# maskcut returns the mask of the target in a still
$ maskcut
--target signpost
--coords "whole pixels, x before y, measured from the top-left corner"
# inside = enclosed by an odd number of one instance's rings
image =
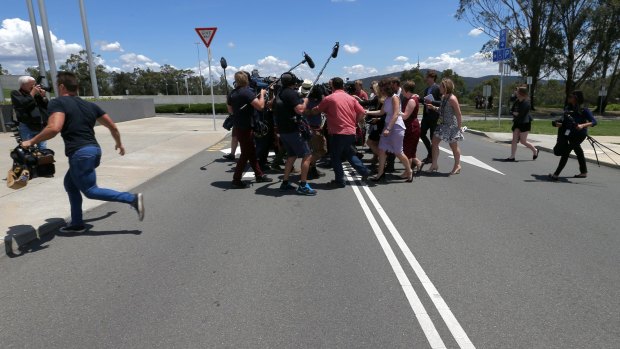
[[[211,71],[211,58],[212,60],[211,54],[210,45],[217,30],[217,27],[210,27],[208,28],[195,28],[195,30],[207,48],[208,50],[208,62],[209,76],[209,80],[211,87],[212,108],[213,120],[213,124],[214,130],[216,130],[215,113],[215,104],[213,86],[213,81]],[[199,69],[200,67],[200,61],[199,63]]]
[[[501,126],[501,112],[502,108],[503,86],[503,76],[505,75],[506,71],[503,61],[512,59],[512,48],[507,47],[508,41],[508,28],[500,29],[499,38],[499,42],[498,49],[493,51],[493,62],[499,62],[500,83],[500,87],[498,107],[498,122]]]

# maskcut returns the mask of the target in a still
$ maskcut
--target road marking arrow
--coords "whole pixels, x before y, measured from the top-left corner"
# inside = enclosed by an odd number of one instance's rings
[[[505,174],[492,167],[481,161],[472,156],[465,156],[461,155],[461,161],[490,171],[493,172],[503,175],[505,175]],[[448,149],[441,147],[439,147],[440,150],[446,153],[452,154],[452,151]],[[452,156],[450,156],[450,158],[455,158]]]

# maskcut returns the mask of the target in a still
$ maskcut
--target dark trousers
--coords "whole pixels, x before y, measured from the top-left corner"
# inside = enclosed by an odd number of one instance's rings
[[[274,141],[273,133],[269,132],[268,134],[264,136],[259,138],[255,138],[256,150],[258,160],[261,168],[265,168],[268,160],[268,155]]]
[[[332,166],[335,176],[335,181],[340,184],[344,184],[345,181],[344,170],[342,166],[342,158],[346,159],[361,176],[368,176],[369,172],[368,168],[365,167],[360,159],[356,156],[356,152],[354,146],[356,139],[356,135],[330,135],[330,154]]]
[[[587,168],[586,161],[583,150],[581,144],[586,138],[586,136],[577,135],[579,136],[570,137],[568,140],[568,148],[565,152],[561,157],[557,168],[555,172],[555,176],[559,176],[559,175],[566,165],[568,161],[571,152],[572,150],[576,154],[580,169],[580,173],[587,173]]]
[[[256,154],[256,150],[254,141],[253,132],[251,129],[246,130],[238,129],[237,132],[237,137],[240,145],[241,153],[236,166],[233,178],[234,181],[240,181],[242,178],[243,172],[248,162],[254,171],[256,177],[260,177],[264,175],[259,165]]]
[[[430,120],[427,118],[423,118],[421,124],[420,138],[421,138],[427,150],[427,158],[430,158],[432,154],[431,145],[431,140],[434,134],[435,130],[437,126],[437,120]],[[427,131],[430,131],[430,138],[426,136]]]

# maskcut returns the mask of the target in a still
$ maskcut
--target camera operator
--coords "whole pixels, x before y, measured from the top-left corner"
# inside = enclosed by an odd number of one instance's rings
[[[310,148],[307,142],[302,136],[299,126],[299,119],[306,109],[307,99],[302,99],[295,87],[298,82],[296,76],[292,73],[289,72],[282,74],[281,79],[282,88],[276,100],[276,121],[278,129],[278,133],[288,155],[285,166],[284,174],[280,189],[283,191],[295,189],[289,182],[289,176],[293,168],[294,163],[297,158],[302,158],[300,183],[296,191],[301,195],[316,195],[316,191],[309,186],[307,182],[307,178],[311,160],[312,160]]]
[[[46,125],[49,114],[47,110],[48,100],[45,96],[46,92],[40,85],[36,84],[35,79],[29,76],[21,76],[18,80],[20,89],[11,91],[11,101],[17,117],[19,134],[23,141],[30,140],[40,132]],[[39,148],[46,149],[46,142],[39,142]]]
[[[241,150],[241,153],[237,163],[233,177],[232,186],[237,189],[247,188],[248,185],[241,180],[246,164],[249,162],[255,173],[256,182],[271,182],[272,180],[263,173],[257,159],[252,127],[254,115],[254,109],[261,110],[264,108],[264,98],[266,90],[262,89],[258,97],[254,96],[254,92],[249,86],[249,78],[247,73],[243,71],[239,71],[234,74],[235,88],[230,94],[227,102],[228,112],[233,115],[233,126],[237,131],[237,136]]]
[[[300,88],[300,93],[303,97],[307,97],[308,100],[304,114],[312,131],[312,137],[310,141],[310,147],[312,151],[312,157],[308,174],[308,179],[316,179],[325,176],[325,174],[317,169],[316,162],[324,156],[327,152],[327,145],[325,136],[323,134],[323,130],[324,118],[322,114],[315,115],[311,113],[312,108],[319,105],[323,98],[323,90],[321,86],[315,86],[313,89],[313,84],[311,80],[305,80]]]
[[[550,180],[555,181],[559,180],[559,175],[567,163],[571,151],[574,151],[578,160],[580,170],[580,174],[574,176],[574,178],[587,178],[587,168],[584,153],[581,144],[587,137],[587,128],[596,126],[597,122],[588,108],[583,107],[584,99],[583,91],[575,90],[568,98],[568,104],[563,117],[559,120],[552,122],[553,126],[559,127],[557,143],[553,150],[555,154],[561,156],[560,161],[556,170],[553,174],[549,174]]]

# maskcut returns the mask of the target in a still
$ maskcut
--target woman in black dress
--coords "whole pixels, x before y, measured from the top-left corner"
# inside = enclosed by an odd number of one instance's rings
[[[511,156],[503,161],[510,162],[514,162],[518,144],[519,142],[528,148],[533,152],[533,160],[537,159],[539,152],[539,150],[526,140],[531,129],[532,119],[530,113],[531,105],[529,99],[527,87],[517,87],[516,94],[517,99],[512,107],[513,123],[512,129],[513,135],[511,147]]]

